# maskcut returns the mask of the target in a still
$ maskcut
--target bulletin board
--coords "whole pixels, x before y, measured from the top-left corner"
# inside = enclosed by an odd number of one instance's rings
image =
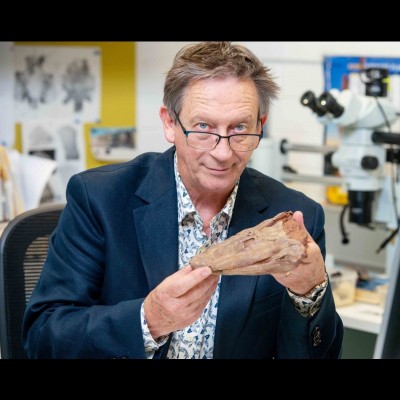
[[[63,46],[80,47],[83,49],[90,47],[98,47],[101,54],[101,65],[100,70],[101,86],[99,110],[99,118],[93,121],[83,123],[82,130],[77,130],[83,137],[85,156],[85,168],[91,168],[107,164],[114,161],[96,157],[91,148],[91,133],[94,128],[116,128],[120,127],[124,128],[128,127],[134,131],[136,128],[136,85],[135,42],[15,42],[15,46]],[[15,142],[14,147],[21,152],[23,148],[23,139],[21,123],[16,123],[16,129]],[[135,155],[133,150],[130,155]]]
[[[400,99],[400,91],[397,82],[399,80],[400,70],[400,58],[394,58],[372,57],[348,56],[326,56],[324,59],[324,74],[325,90],[329,90],[335,88],[341,90],[349,88],[350,89],[355,88],[359,89],[364,87],[362,85],[358,86],[359,75],[361,70],[369,68],[384,68],[388,70],[390,78],[390,83],[388,93],[388,97],[393,101]],[[400,106],[400,101],[398,105]]]
[[[29,155],[55,161],[57,166],[50,178],[43,193],[41,201],[65,201],[65,188],[71,176],[86,169],[134,158],[138,152],[136,144],[136,87],[135,42],[14,42],[14,98],[16,122],[14,148],[20,152]],[[100,157],[93,147],[92,132],[101,129],[119,133],[113,135],[108,148],[112,150],[111,157]]]

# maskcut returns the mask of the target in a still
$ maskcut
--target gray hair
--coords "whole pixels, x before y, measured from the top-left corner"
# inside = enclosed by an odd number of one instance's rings
[[[269,68],[264,65],[250,50],[243,46],[229,42],[203,42],[188,45],[179,50],[174,59],[172,67],[167,74],[164,86],[164,96],[163,101],[171,117],[175,120],[174,111],[180,113],[185,90],[191,82],[204,79],[226,77],[234,77],[242,80],[251,79],[254,83],[258,94],[259,102],[259,114],[260,116],[268,113],[271,101],[276,99],[280,88],[274,81]]]

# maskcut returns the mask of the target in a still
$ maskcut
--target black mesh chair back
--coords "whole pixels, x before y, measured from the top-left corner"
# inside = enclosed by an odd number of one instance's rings
[[[22,320],[26,305],[36,284],[47,256],[49,237],[56,227],[61,213],[65,204],[51,204],[27,211],[19,215],[8,223],[0,238],[0,343],[1,359],[23,359],[27,357],[22,345]]]

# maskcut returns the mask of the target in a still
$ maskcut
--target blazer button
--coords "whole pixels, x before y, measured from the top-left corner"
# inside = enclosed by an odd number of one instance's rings
[[[313,329],[312,334],[313,345],[314,347],[318,346],[321,342],[321,332],[319,327],[318,326]]]

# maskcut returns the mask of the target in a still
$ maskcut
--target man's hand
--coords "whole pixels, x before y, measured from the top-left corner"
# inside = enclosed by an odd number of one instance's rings
[[[277,281],[286,287],[292,292],[298,295],[303,295],[307,293],[316,286],[325,280],[325,267],[323,258],[319,247],[309,234],[307,231],[308,237],[307,257],[293,270],[287,273],[280,273],[272,274]],[[293,213],[293,218],[299,223],[300,227],[306,231],[302,212],[298,211]]]
[[[212,296],[218,284],[219,277],[211,275],[211,269],[206,267],[193,270],[191,266],[187,265],[168,277],[149,293],[144,302],[144,310],[148,326],[153,338],[156,339],[171,332],[182,329],[190,325],[198,319]]]

